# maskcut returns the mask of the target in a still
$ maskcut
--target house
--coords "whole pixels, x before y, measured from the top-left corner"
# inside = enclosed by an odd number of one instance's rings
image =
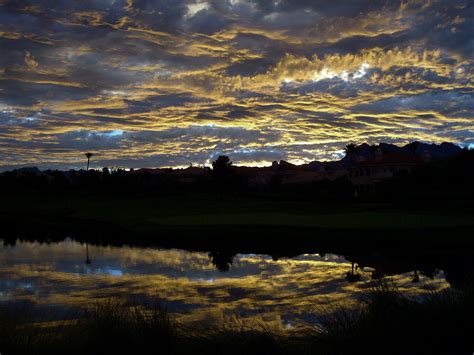
[[[171,181],[176,182],[183,184],[191,184],[206,180],[210,177],[210,168],[193,167],[192,166],[182,169],[177,169],[171,170],[168,176]]]
[[[348,167],[348,178],[354,186],[356,196],[361,194],[374,193],[378,184],[386,180],[399,176],[411,174],[414,168],[423,164],[427,160],[417,156],[408,154],[388,152],[390,153],[383,153],[379,147],[373,156],[367,159],[356,157],[355,162]]]

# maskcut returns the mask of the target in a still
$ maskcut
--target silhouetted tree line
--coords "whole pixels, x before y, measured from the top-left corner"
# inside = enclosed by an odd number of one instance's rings
[[[9,171],[0,174],[0,189],[3,193],[34,192],[56,192],[75,191],[85,193],[124,195],[145,194],[170,194],[194,192],[200,192],[224,194],[246,194],[257,195],[261,194],[278,197],[285,196],[327,200],[349,200],[354,198],[354,188],[347,176],[298,183],[285,181],[286,165],[268,173],[268,168],[264,168],[270,177],[262,183],[255,184],[251,177],[260,174],[258,169],[249,175],[234,167],[228,156],[219,156],[212,164],[212,168],[164,169],[150,169],[132,170],[114,169],[67,171],[52,170],[40,171],[34,168]],[[357,198],[382,199],[428,198],[443,198],[472,199],[474,195],[474,150],[465,150],[460,154],[448,160],[434,162],[418,166],[409,174],[400,173],[392,179],[378,183],[373,193]]]

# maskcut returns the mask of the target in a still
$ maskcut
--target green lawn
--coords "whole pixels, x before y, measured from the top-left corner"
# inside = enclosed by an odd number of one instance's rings
[[[133,230],[143,229],[149,231],[161,226],[169,228],[175,227],[212,226],[273,226],[321,228],[376,229],[431,228],[467,227],[474,226],[473,210],[467,210],[418,208],[402,209],[380,204],[339,204],[310,201],[297,201],[259,198],[241,198],[200,194],[183,195],[160,197],[113,197],[103,196],[97,197],[73,195],[68,196],[56,195],[25,195],[4,197],[0,209],[1,215],[26,215],[38,217],[80,219],[108,223]]]
[[[366,229],[397,228],[421,228],[427,226],[432,228],[441,227],[472,226],[474,222],[471,216],[445,216],[425,214],[416,214],[389,212],[381,213],[368,211],[368,212],[351,213],[321,214],[316,213],[312,214],[295,214],[275,212],[276,213],[265,213],[259,212],[255,213],[223,214],[184,215],[156,217],[148,219],[148,222],[168,226],[173,226],[186,225],[184,226],[229,225],[298,226],[305,227]]]

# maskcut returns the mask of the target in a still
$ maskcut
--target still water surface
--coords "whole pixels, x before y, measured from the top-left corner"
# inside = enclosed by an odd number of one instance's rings
[[[5,305],[23,302],[31,302],[41,307],[69,307],[84,306],[98,300],[114,298],[126,298],[145,303],[156,301],[183,322],[226,323],[237,322],[250,325],[263,321],[269,326],[285,329],[302,322],[316,322],[315,314],[330,306],[349,303],[360,297],[371,284],[373,270],[368,267],[357,271],[360,275],[360,281],[350,282],[347,275],[353,265],[343,257],[336,255],[307,254],[275,261],[268,255],[236,254],[228,271],[222,272],[216,268],[216,258],[209,253],[124,246],[120,247],[87,245],[69,239],[55,243],[45,243],[18,241],[13,245],[4,243],[0,240],[0,304]],[[427,288],[438,289],[449,287],[442,271],[438,271],[432,279],[421,275],[418,283],[413,282],[413,272],[392,276],[403,292],[414,294],[422,292]]]

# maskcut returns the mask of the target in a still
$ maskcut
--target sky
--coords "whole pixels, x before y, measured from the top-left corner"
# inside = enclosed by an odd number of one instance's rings
[[[437,143],[445,141],[474,147],[474,3],[469,0],[344,1],[340,0],[109,0],[0,0],[0,171],[23,166],[66,169],[85,167],[85,152],[94,152],[91,167],[171,167],[208,164],[219,154],[227,154],[237,165],[265,165],[281,159],[300,164],[308,161],[337,159],[347,143],[407,143],[414,140]]]

